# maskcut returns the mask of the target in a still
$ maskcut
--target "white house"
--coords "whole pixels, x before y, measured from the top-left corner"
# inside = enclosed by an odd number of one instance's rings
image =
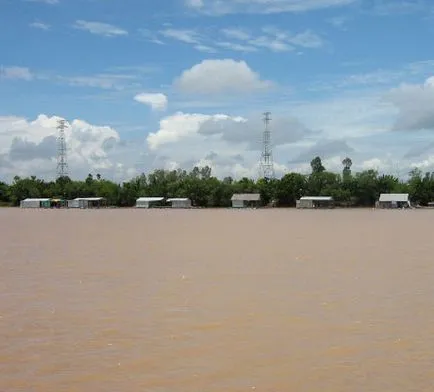
[[[149,208],[161,205],[164,201],[164,197],[141,197],[136,200],[136,208]]]
[[[83,197],[85,198],[78,197],[80,198],[76,198],[73,200],[69,200],[68,203],[68,207],[71,208],[80,208],[84,209],[91,208],[98,208],[102,207],[105,203],[105,198],[101,197]]]
[[[330,208],[334,207],[334,201],[333,197],[329,196],[304,196],[302,197],[296,201],[296,208]]]
[[[234,208],[239,208],[256,207],[260,206],[261,198],[259,193],[252,193],[250,194],[234,194],[231,199],[233,209]]]
[[[411,207],[409,199],[409,194],[407,193],[381,193],[378,201],[376,204],[378,208],[404,208]]]
[[[172,208],[190,208],[192,203],[191,204],[191,200],[188,198],[170,198],[166,201],[170,204]]]
[[[51,199],[47,198],[27,198],[25,199],[20,201],[20,207],[23,208],[50,208],[51,206]]]

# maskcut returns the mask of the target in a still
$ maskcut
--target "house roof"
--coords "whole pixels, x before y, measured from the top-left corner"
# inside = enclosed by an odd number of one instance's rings
[[[166,200],[168,201],[166,202],[181,201],[190,201],[190,199],[188,198],[170,198]]]
[[[390,194],[382,193],[384,194],[380,194],[379,202],[408,202],[409,196],[409,194],[407,193],[388,193]]]
[[[38,201],[40,202],[49,201],[52,199],[48,198],[27,198],[22,201]]]
[[[154,202],[163,201],[164,199],[164,197],[141,197],[137,199],[136,202]]]
[[[261,198],[259,193],[251,193],[249,194],[234,194],[231,199],[233,201],[260,201]]]
[[[333,199],[333,197],[329,196],[304,196],[299,199],[302,200],[319,201],[332,201]]]
[[[93,201],[100,201],[104,199],[103,197],[77,197],[79,198],[75,198],[74,200],[78,200]]]

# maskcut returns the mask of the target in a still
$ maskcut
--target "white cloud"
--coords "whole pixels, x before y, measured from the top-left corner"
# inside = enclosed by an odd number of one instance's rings
[[[160,45],[164,45],[164,42],[160,39],[158,37],[158,33],[156,32],[154,32],[148,29],[138,29],[138,31],[144,38],[150,42]]]
[[[50,179],[54,178],[56,167],[56,154],[57,120],[61,117],[40,115],[35,120],[29,121],[20,117],[0,117],[0,157],[2,161],[0,168],[0,176],[10,181],[14,175],[24,176],[33,174]],[[82,178],[88,174],[99,172],[107,177],[125,179],[127,172],[131,173],[140,157],[140,145],[136,143],[129,145],[122,142],[117,131],[108,126],[96,126],[82,120],[76,119],[69,123],[66,132],[66,138],[70,171],[72,176]]]
[[[328,8],[345,6],[356,2],[356,0],[264,0],[210,0],[194,1],[191,0],[186,2],[186,5],[192,9],[211,15],[222,15],[234,13],[247,13],[268,14],[290,12],[304,12]]]
[[[250,92],[256,90],[264,90],[270,88],[273,84],[269,81],[261,80],[259,74],[255,72],[243,61],[238,61],[231,59],[224,59],[220,60],[205,60],[182,73],[180,77],[175,80],[175,86],[182,91],[190,93],[217,94],[220,93]]]
[[[400,131],[407,131],[434,130],[434,81],[433,77],[429,77],[422,85],[408,84],[402,84],[400,87],[392,89],[385,97],[386,101],[394,105],[400,111],[392,129]]]
[[[307,48],[318,48],[322,46],[323,44],[323,40],[318,35],[311,31],[307,30],[307,31],[291,36],[287,37],[288,42],[292,43],[293,45],[302,47]]]
[[[140,94],[135,95],[134,100],[140,103],[148,105],[153,109],[151,110],[166,110],[168,103],[168,101],[167,96],[161,93],[140,93]]]
[[[386,0],[376,0],[373,5],[371,12],[377,15],[385,16],[393,14],[405,14],[417,12],[422,11],[426,9],[429,3],[424,0],[392,0],[394,1]]]
[[[267,49],[274,52],[280,52],[293,51],[295,47],[308,48],[317,48],[322,47],[324,43],[321,37],[315,33],[309,30],[300,33],[294,34],[290,32],[282,30],[272,26],[267,26],[262,28],[260,34],[255,34],[247,30],[236,28],[223,28],[220,32],[224,37],[234,41],[222,45],[218,43],[216,44],[232,50],[247,51],[254,51],[260,48]]]
[[[122,36],[128,35],[127,31],[113,25],[99,22],[87,21],[81,20],[77,20],[73,26],[77,29],[87,31],[93,34],[109,37]]]
[[[9,79],[17,79],[26,80],[28,81],[33,79],[33,75],[29,69],[30,68],[23,67],[13,66],[11,67],[1,67],[0,70],[0,78]]]
[[[185,43],[196,44],[200,42],[200,38],[198,33],[197,32],[193,30],[179,29],[165,29],[160,32],[163,36],[180,41]]]
[[[257,47],[252,46],[250,45],[246,45],[238,43],[232,42],[217,42],[216,45],[220,47],[234,51],[247,52],[256,52],[258,51]]]
[[[245,30],[238,28],[225,28],[220,31],[229,39],[242,40],[246,41],[250,39],[251,39],[251,33]]]
[[[198,44],[199,45],[195,45],[194,48],[199,51],[206,53],[217,53],[217,51],[216,49],[206,45]]]
[[[342,30],[346,30],[346,25],[350,19],[349,17],[345,16],[336,16],[328,19],[327,20],[328,24],[329,23],[336,28]]]
[[[318,35],[312,31],[308,30],[295,34],[270,26],[266,26],[256,33],[236,27],[229,27],[218,30],[211,33],[209,27],[206,34],[195,29],[182,29],[170,28],[157,32],[163,37],[189,44],[199,51],[211,53],[217,53],[217,47],[233,51],[250,52],[255,52],[259,49],[265,49],[274,52],[284,52],[294,50],[296,47],[313,49],[322,47],[324,43],[323,39]],[[151,41],[162,45],[163,41],[154,33],[147,30],[141,32]]]
[[[216,114],[210,115],[198,113],[185,113],[179,112],[161,119],[158,131],[149,134],[147,140],[148,146],[157,156],[166,157],[172,165],[176,163],[176,167],[190,168],[196,165],[207,165],[211,166],[215,175],[222,177],[229,175],[236,177],[247,176],[257,177],[259,173],[257,166],[259,151],[252,152],[249,148],[250,139],[255,137],[247,132],[245,140],[229,141],[224,138],[225,129],[237,124],[243,123],[248,120],[241,117],[230,116],[223,114]],[[201,129],[208,121],[223,129],[223,134],[207,134],[201,133]]]
[[[26,0],[24,1],[31,2],[38,2],[52,5],[60,3],[59,2],[59,0]]]
[[[122,90],[125,86],[129,84],[134,83],[136,76],[132,74],[114,74],[109,73],[105,74],[101,74],[82,76],[58,76],[58,79],[67,83],[72,86],[85,87],[89,87],[105,89],[111,89]]]
[[[186,114],[180,112],[165,118],[160,121],[160,129],[156,132],[148,134],[147,141],[151,150],[155,150],[161,146],[170,143],[174,143],[187,136],[197,134],[201,124],[210,118],[210,115],[198,114]]]
[[[198,9],[204,6],[204,1],[202,0],[186,0],[185,2],[188,7],[194,8],[198,8]]]
[[[50,26],[47,24],[40,22],[34,22],[30,24],[30,28],[31,27],[47,31],[48,30],[50,29]]]

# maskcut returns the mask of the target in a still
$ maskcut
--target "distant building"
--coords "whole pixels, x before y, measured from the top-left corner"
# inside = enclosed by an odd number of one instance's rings
[[[234,194],[231,199],[233,209],[234,208],[242,208],[255,207],[259,207],[261,203],[261,199],[260,194],[256,193],[253,193],[249,194]]]
[[[407,208],[411,207],[409,199],[409,194],[405,193],[384,193],[380,195],[379,199],[375,206],[378,208]]]
[[[334,199],[330,196],[305,196],[300,198],[300,199],[296,201],[296,207],[302,209],[328,208],[333,208],[334,206]]]
[[[27,198],[21,201],[20,202],[20,207],[23,208],[50,208],[51,206],[51,199],[49,198]]]
[[[150,208],[155,207],[162,206],[164,202],[165,197],[141,197],[136,200],[136,208]]]
[[[169,198],[166,202],[170,204],[172,208],[191,208],[191,206],[192,204],[190,199],[188,198]]]
[[[102,197],[88,197],[84,198],[77,198],[73,200],[69,200],[68,203],[68,207],[71,208],[79,208],[83,209],[96,208],[100,208],[106,206],[106,199]]]

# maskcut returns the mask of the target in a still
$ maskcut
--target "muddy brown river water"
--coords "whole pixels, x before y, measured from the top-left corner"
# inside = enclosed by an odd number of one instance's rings
[[[79,391],[202,392],[264,391],[269,392],[385,392],[434,391],[434,211],[335,210],[331,211],[265,210],[146,210],[47,211],[0,209],[0,391],[71,392]]]

